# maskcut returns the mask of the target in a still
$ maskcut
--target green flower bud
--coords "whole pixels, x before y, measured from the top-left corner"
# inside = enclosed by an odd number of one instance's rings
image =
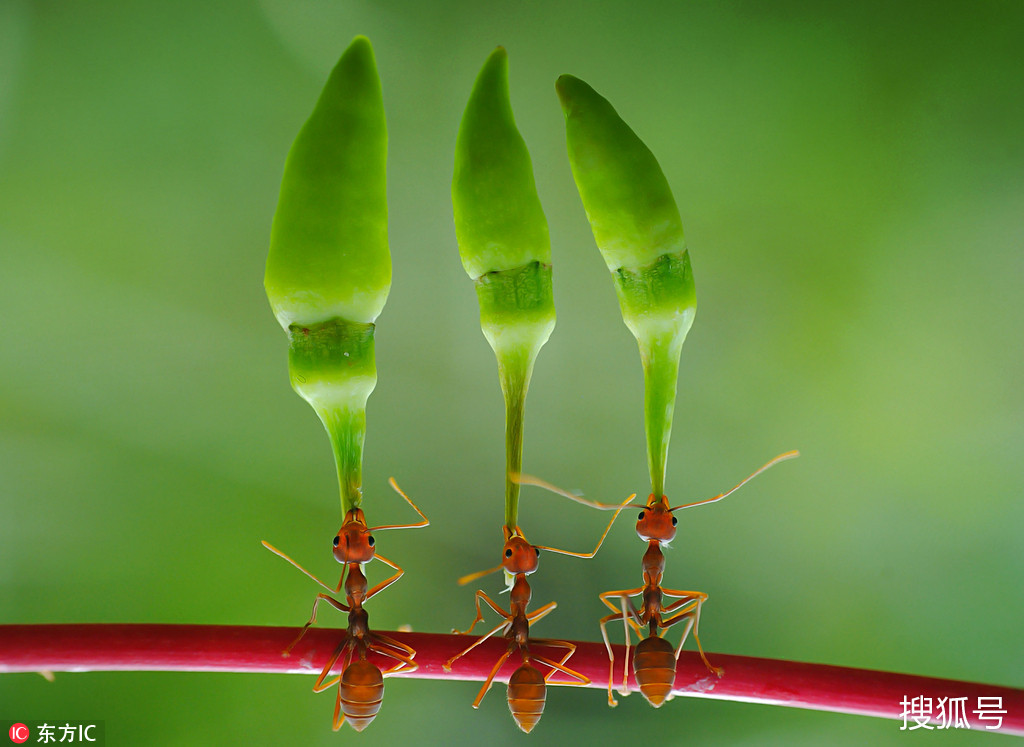
[[[573,174],[599,250],[612,273],[624,321],[638,341],[645,376],[645,422],[652,493],[663,495],[666,463],[675,401],[681,348],[694,317],[696,306],[695,287],[678,210],[666,179],[653,154],[618,115],[610,103],[580,79],[563,74],[555,85],[565,114],[568,151]]]
[[[476,279],[487,273],[513,269],[535,262],[550,265],[550,243],[547,224],[537,193],[530,157],[525,142],[516,127],[509,98],[508,56],[500,46],[490,55],[479,73],[461,122],[456,149],[452,191],[457,239],[464,267],[471,278]]]
[[[477,78],[461,122],[456,147],[452,194],[456,232],[463,266],[476,285],[483,333],[495,351],[506,408],[506,525],[516,527],[519,487],[507,475],[521,472],[525,398],[536,358],[554,328],[555,318],[552,290],[549,237],[546,220],[538,197],[528,150],[516,127],[509,99],[507,54],[500,46],[489,56]]]
[[[387,135],[380,83],[370,42],[364,37],[356,37],[335,66],[311,115],[295,139],[286,162],[278,206],[273,223],[264,284],[274,313],[283,327],[320,322],[336,317],[359,323],[373,323],[384,306],[391,284],[391,264],[387,235],[386,168]]]
[[[356,37],[332,72],[310,118],[301,129],[289,153],[272,230],[264,284],[273,310],[289,337],[289,370],[293,389],[312,405],[328,432],[337,463],[343,514],[361,504],[361,475],[366,402],[376,383],[373,323],[386,303],[391,281],[391,263],[387,240],[386,155],[387,137],[381,89],[371,45],[365,37]]]

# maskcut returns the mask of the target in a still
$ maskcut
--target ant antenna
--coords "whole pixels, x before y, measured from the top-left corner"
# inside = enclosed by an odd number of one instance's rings
[[[798,457],[801,454],[796,449],[782,454],[774,458],[758,469],[730,490],[726,492],[710,498],[687,504],[680,505],[669,509],[670,512],[705,504],[716,502],[732,494],[751,480],[774,465],[786,460]]]

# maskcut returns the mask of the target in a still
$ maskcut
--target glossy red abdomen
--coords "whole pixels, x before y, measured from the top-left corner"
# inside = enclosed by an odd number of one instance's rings
[[[659,636],[652,635],[639,642],[635,651],[633,665],[636,682],[646,700],[654,707],[660,707],[670,696],[675,679],[676,662],[674,649],[668,641]]]
[[[378,667],[366,660],[355,660],[344,671],[339,685],[342,712],[353,729],[361,731],[372,722],[380,709],[384,692],[383,675]]]
[[[510,710],[519,728],[525,733],[529,733],[539,721],[544,710],[546,695],[546,684],[544,678],[538,670],[528,663],[524,663],[512,675],[508,684],[508,702]]]

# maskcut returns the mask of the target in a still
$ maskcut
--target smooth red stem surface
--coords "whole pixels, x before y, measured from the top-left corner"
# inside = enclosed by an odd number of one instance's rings
[[[297,628],[239,626],[123,624],[62,624],[54,625],[0,625],[0,673],[23,672],[152,671],[245,672],[318,674],[344,635],[343,629],[310,629],[288,658],[280,653],[295,638]],[[931,699],[934,724],[940,698],[967,698],[966,715],[971,728],[981,730],[996,723],[977,717],[978,698],[1002,698],[1002,725],[995,733],[1024,735],[1024,689],[842,667],[711,653],[708,658],[726,671],[721,679],[709,674],[695,652],[683,652],[677,668],[674,694],[779,705],[904,720],[905,702],[919,696]],[[473,636],[386,632],[415,649],[419,670],[399,677],[483,681],[507,645],[503,638],[490,639],[456,662],[451,673],[443,671],[443,663],[475,640]],[[608,656],[603,643],[575,642],[578,648],[568,665],[590,679],[592,688],[607,688]],[[520,662],[513,656],[496,678],[505,682]],[[617,680],[621,676],[622,646],[615,647]],[[560,650],[537,645],[537,652],[551,657]],[[551,683],[565,685],[567,678],[556,676]],[[377,658],[382,669],[390,660]],[[915,725],[915,719],[907,717],[908,728]],[[630,689],[637,689],[630,676]]]

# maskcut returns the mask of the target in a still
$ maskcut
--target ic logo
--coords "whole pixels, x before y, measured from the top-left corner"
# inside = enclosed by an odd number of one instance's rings
[[[29,728],[24,723],[15,723],[10,727],[9,736],[12,742],[19,744],[26,742],[29,738],[30,734]]]

